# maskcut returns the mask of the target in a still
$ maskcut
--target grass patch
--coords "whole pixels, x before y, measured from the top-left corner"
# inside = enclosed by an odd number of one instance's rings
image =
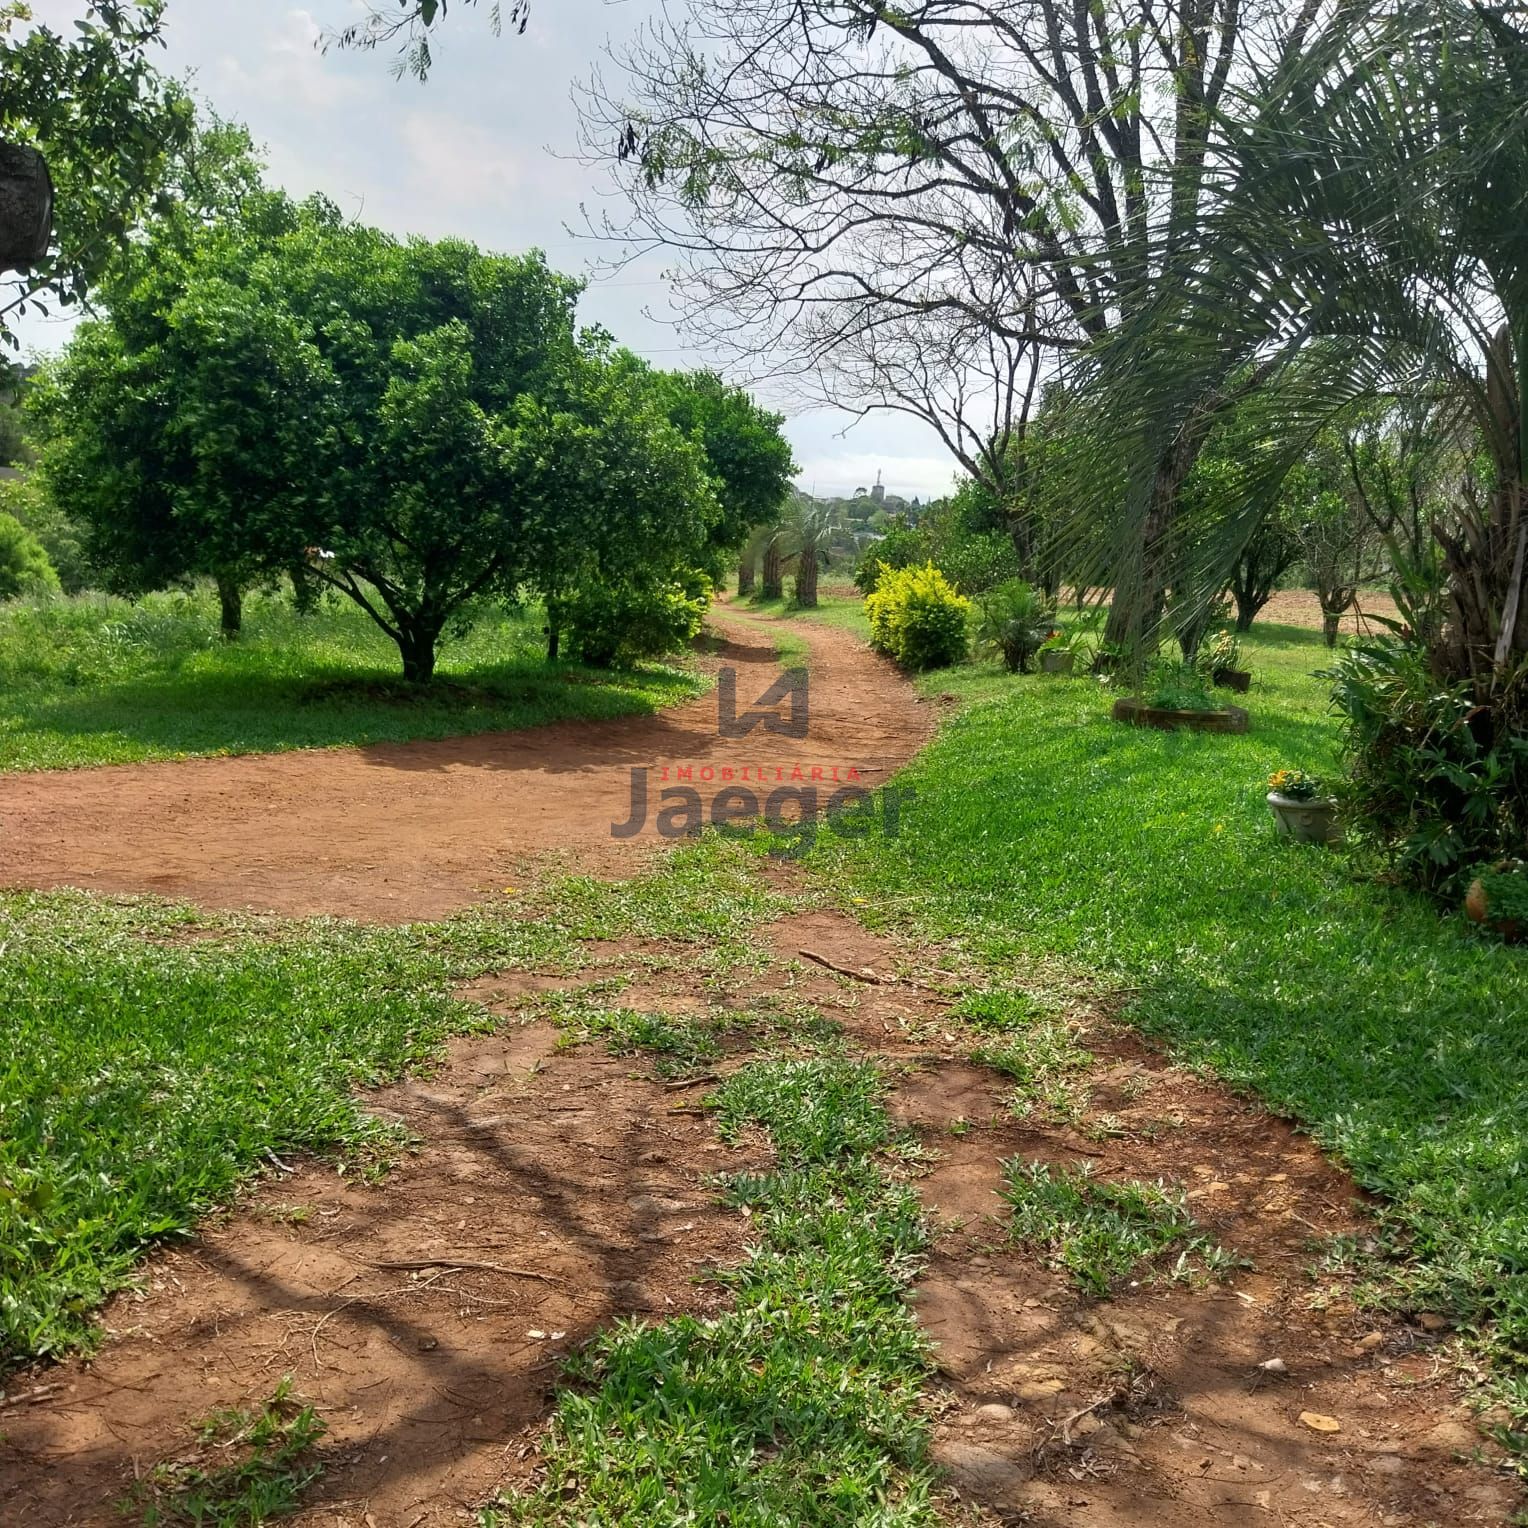
[[[773,1174],[733,1179],[728,1188],[730,1202],[749,1209],[759,1242],[742,1266],[719,1275],[734,1292],[734,1309],[709,1321],[686,1316],[657,1326],[625,1321],[595,1339],[571,1367],[547,1436],[544,1480],[535,1492],[497,1502],[481,1515],[484,1528],[510,1524],[627,1523],[664,1528],[699,1523],[766,1528],[788,1523],[835,1528],[931,1528],[940,1520],[932,1503],[920,1387],[927,1370],[926,1342],[902,1297],[925,1241],[920,1210],[912,1190],[888,1180],[869,1153],[894,1139],[879,1075],[867,1062],[819,1058],[801,1062],[760,1061],[742,1069],[717,1093],[718,1125],[730,1135],[749,1122],[768,1129],[781,1167]]]
[[[1073,1027],[1061,1016],[1044,1012],[1029,994],[1006,989],[966,994],[949,1012],[983,1036],[970,1053],[972,1061],[995,1069],[1016,1082],[1009,1101],[1013,1111],[1020,1119],[1038,1115],[1054,1122],[1075,1122],[1086,1108],[1087,1092],[1078,1075],[1092,1062],[1092,1054],[1077,1043]]]
[[[256,1410],[232,1409],[216,1412],[197,1426],[198,1459],[158,1465],[138,1482],[121,1505],[122,1513],[150,1528],[254,1528],[297,1511],[303,1491],[322,1475],[322,1466],[313,1457],[313,1448],[327,1429],[312,1407],[293,1398],[290,1376],[282,1381],[269,1401]]]
[[[91,1343],[93,1310],[156,1241],[189,1233],[201,1217],[225,1203],[275,1155],[315,1151],[366,1168],[380,1167],[404,1144],[398,1130],[368,1114],[357,1091],[434,1062],[447,1036],[489,1023],[484,1013],[452,998],[454,984],[482,973],[570,957],[578,940],[625,937],[636,927],[689,949],[715,939],[718,960],[749,958],[748,933],[772,902],[748,880],[745,851],[721,840],[680,849],[652,878],[609,888],[602,902],[583,881],[440,924],[395,928],[214,918],[150,902],[109,902],[74,893],[0,895],[0,1004],[8,1040],[0,1066],[0,1369]]]
[[[527,727],[565,718],[603,719],[655,710],[702,692],[705,683],[686,668],[653,664],[615,673],[544,660],[541,612],[489,610],[467,636],[443,647],[436,684],[416,687],[401,680],[396,648],[360,610],[332,598],[310,614],[298,614],[287,597],[257,594],[247,597],[244,635],[234,644],[219,639],[214,595],[200,591],[151,595],[136,603],[97,595],[0,604],[0,770],[42,769],[172,758],[403,741]]]
[[[917,788],[894,841],[820,838],[811,861],[863,920],[904,926],[924,938],[954,940],[998,971],[1055,959],[1134,992],[1126,1017],[1166,1041],[1177,1058],[1215,1071],[1298,1119],[1370,1189],[1384,1196],[1380,1227],[1391,1255],[1381,1271],[1384,1298],[1396,1308],[1442,1310],[1468,1327],[1495,1326],[1491,1341],[1522,1407],[1528,1409],[1528,1024],[1528,956],[1475,935],[1458,916],[1359,876],[1340,855],[1276,838],[1263,799],[1267,774],[1284,766],[1330,773],[1337,741],[1325,683],[1313,676],[1331,660],[1317,633],[1271,626],[1250,634],[1251,732],[1233,737],[1129,728],[1109,719],[1110,694],[1086,678],[1012,677],[982,665],[929,676],[927,687],[954,692],[967,702],[899,781]]]
[[[1173,1278],[1186,1277],[1202,1267],[1219,1274],[1228,1271],[1236,1261],[1202,1233],[1186,1211],[1181,1193],[1157,1184],[1110,1182],[1093,1177],[1088,1164],[1053,1171],[1048,1165],[1016,1159],[1005,1164],[1004,1198],[1011,1208],[1010,1233],[1015,1243],[1067,1271],[1081,1289],[1100,1298],[1118,1281],[1176,1255],[1170,1271]]]

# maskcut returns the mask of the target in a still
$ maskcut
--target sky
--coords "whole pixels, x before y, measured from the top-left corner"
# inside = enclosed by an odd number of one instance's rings
[[[488,0],[473,8],[454,5],[432,44],[436,64],[426,83],[392,77],[393,53],[326,52],[317,45],[327,33],[364,13],[358,0],[311,0],[306,9],[278,0],[168,0],[164,71],[183,77],[223,116],[243,121],[267,153],[270,179],[298,197],[322,190],[351,215],[400,235],[459,236],[501,253],[540,247],[554,266],[584,277],[610,250],[574,234],[614,191],[602,172],[576,162],[577,119],[571,92],[609,46],[619,47],[661,4],[661,0],[536,0],[526,35],[494,37],[487,23]],[[889,493],[929,499],[949,490],[956,466],[930,428],[897,414],[857,421],[834,410],[791,412],[787,425],[804,488],[825,496],[849,493],[882,475]],[[657,255],[593,280],[581,306],[581,321],[601,323],[633,350],[668,368],[715,364],[715,358],[688,348],[665,316],[669,300],[663,260]],[[36,20],[63,30],[85,10],[80,0],[32,0]],[[32,320],[20,327],[23,345],[52,351],[67,340],[68,325]],[[788,408],[765,384],[754,392],[773,407]]]

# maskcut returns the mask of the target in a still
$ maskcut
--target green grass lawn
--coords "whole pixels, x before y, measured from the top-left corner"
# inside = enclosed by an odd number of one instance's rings
[[[247,598],[244,636],[234,644],[219,639],[214,596],[204,592],[153,595],[134,603],[98,596],[0,605],[0,770],[42,769],[211,754],[228,754],[431,738],[529,726],[566,718],[602,719],[653,710],[700,692],[701,681],[682,667],[653,664],[629,671],[601,672],[571,663],[545,663],[540,610],[490,613],[463,639],[444,645],[435,685],[423,689],[403,683],[396,646],[358,609],[335,600],[300,616],[287,598],[260,594]]]
[[[1109,719],[1110,694],[1089,678],[1014,677],[982,664],[925,676],[924,688],[956,693],[966,703],[900,780],[917,788],[896,840],[821,837],[811,862],[845,892],[862,918],[900,921],[933,938],[957,938],[998,966],[1056,957],[1106,983],[1134,989],[1128,1015],[1191,1063],[1203,1064],[1301,1122],[1367,1186],[1386,1197],[1380,1217],[1389,1258],[1378,1271],[1382,1293],[1403,1308],[1437,1310],[1484,1329],[1528,1406],[1528,955],[1477,936],[1460,916],[1362,876],[1342,854],[1276,839],[1264,800],[1266,774],[1281,765],[1332,773],[1337,732],[1318,671],[1330,658],[1317,633],[1272,625],[1255,629],[1249,643],[1251,732],[1239,738],[1130,728]],[[833,618],[854,620],[841,603]]]

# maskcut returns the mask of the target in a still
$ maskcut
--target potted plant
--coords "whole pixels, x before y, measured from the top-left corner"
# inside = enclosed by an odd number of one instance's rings
[[[1242,667],[1242,656],[1239,638],[1234,632],[1220,631],[1207,638],[1200,648],[1199,659],[1201,669],[1209,675],[1213,685],[1245,694],[1250,687],[1252,673]]]
[[[1269,776],[1267,802],[1279,833],[1298,842],[1329,844],[1340,838],[1340,829],[1335,822],[1336,802],[1324,794],[1319,779],[1303,771],[1282,768]]]
[[[1049,674],[1070,674],[1074,671],[1077,654],[1081,645],[1081,639],[1076,633],[1053,628],[1038,650],[1039,663],[1042,671]]]
[[[1509,942],[1515,942],[1528,937],[1528,861],[1508,858],[1480,871],[1470,883],[1465,900],[1465,911],[1473,921],[1493,931]]]

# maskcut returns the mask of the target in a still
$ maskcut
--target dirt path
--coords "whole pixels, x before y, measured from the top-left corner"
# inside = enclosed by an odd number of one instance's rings
[[[558,1050],[554,1030],[521,1010],[550,989],[602,982],[602,1002],[670,1016],[819,1014],[840,1026],[851,1049],[878,1059],[893,1086],[891,1109],[925,1146],[911,1170],[937,1231],[914,1306],[934,1342],[933,1449],[955,1492],[948,1521],[1110,1528],[1236,1528],[1249,1523],[1345,1528],[1504,1523],[1514,1496],[1505,1478],[1463,1458],[1478,1442],[1449,1374],[1443,1335],[1359,1313],[1340,1279],[1312,1279],[1313,1242],[1361,1228],[1362,1198],[1312,1145],[1256,1106],[1166,1064],[1097,1011],[1076,1014],[1093,1054],[1085,1107],[1072,1124],[1043,1126],[1014,1117],[1003,1077],[968,1060],[969,1043],[928,983],[944,986],[958,957],[870,936],[839,912],[807,906],[759,930],[760,960],[706,974],[693,944],[593,946],[581,971],[518,972],[477,984],[473,994],[507,1016],[499,1033],[456,1043],[442,1075],[376,1094],[376,1107],[405,1119],[424,1147],[380,1184],[367,1186],[314,1166],[275,1176],[232,1219],[149,1265],[144,1294],[113,1301],[103,1353],[11,1381],[10,1395],[37,1397],[0,1411],[0,1522],[47,1528],[120,1522],[113,1503],[159,1462],[199,1460],[191,1424],[218,1407],[257,1404],[286,1373],[327,1423],[322,1473],[294,1521],[306,1528],[447,1528],[496,1491],[532,1479],[562,1357],[614,1316],[714,1312],[726,1297],[704,1271],[742,1260],[753,1227],[707,1188],[716,1172],[768,1170],[762,1146],[722,1147],[700,1104],[712,1083],[665,1084],[644,1056],[613,1060],[598,1046]],[[1104,1178],[1187,1181],[1199,1224],[1244,1262],[1222,1282],[1144,1276],[1100,1303],[1007,1240],[1001,1164],[1011,1158],[1091,1165]],[[783,1043],[753,1026],[734,1031],[719,1074]],[[848,980],[802,957],[803,950],[879,981]],[[1337,1431],[1315,1432],[1301,1414],[1333,1419]]]
[[[821,768],[826,791],[852,768],[872,786],[918,751],[932,729],[929,712],[904,680],[848,633],[802,621],[790,628],[810,649],[810,727],[802,741],[757,731],[743,741],[719,737],[717,692],[655,716],[414,743],[0,776],[0,886],[153,893],[215,907],[393,922],[436,919],[494,894],[523,877],[528,863],[554,854],[567,866],[600,874],[631,874],[661,841],[654,825],[663,767],[717,771],[705,794],[721,788],[721,769],[764,768],[768,782]],[[774,622],[720,605],[711,623],[727,640],[714,662],[737,669],[737,707],[747,709],[776,676]],[[638,836],[618,841],[610,829],[631,817],[632,769],[650,768],[653,811]]]

